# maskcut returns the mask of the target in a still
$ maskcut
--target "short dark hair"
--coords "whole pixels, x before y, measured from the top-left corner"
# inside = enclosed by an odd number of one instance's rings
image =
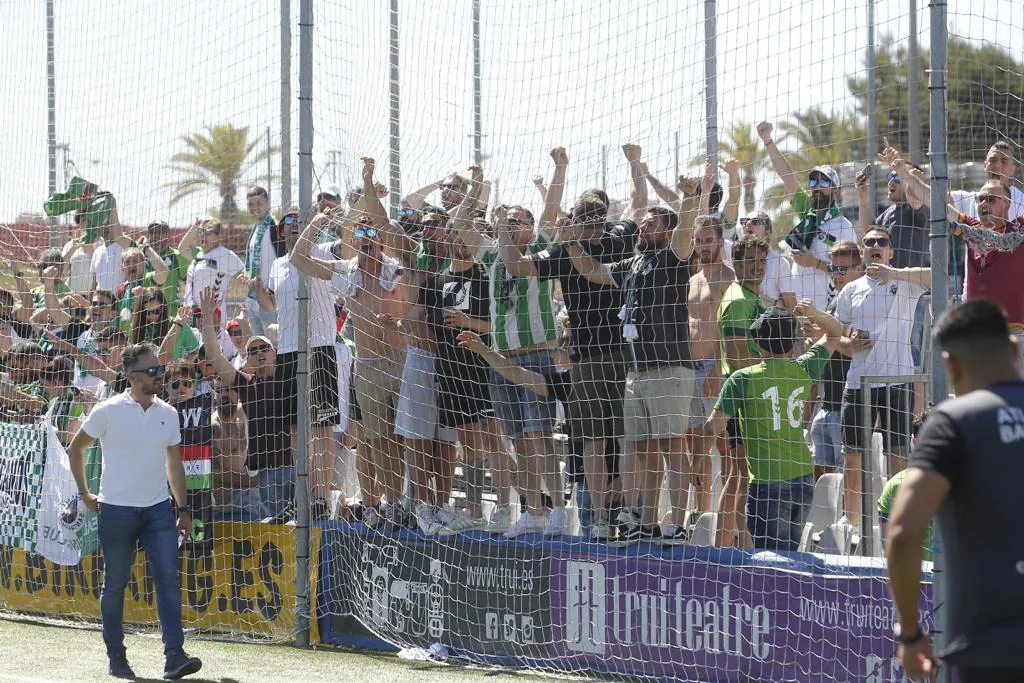
[[[74,363],[67,356],[59,355],[54,357],[43,371],[42,376],[45,379],[56,382],[63,386],[67,386],[71,384],[74,378]]]
[[[166,375],[169,378],[182,377],[190,379],[194,377],[196,371],[194,362],[186,360],[181,359],[170,362],[167,366]]]
[[[40,274],[49,266],[56,266],[62,270],[64,266],[64,259],[61,250],[57,248],[48,248],[40,252],[37,261],[37,268]]]
[[[515,210],[525,213],[529,216],[530,224],[532,227],[535,223],[535,218],[532,211],[525,207],[520,205],[513,205],[508,207],[507,212]]]
[[[871,225],[868,229],[864,234],[866,235],[870,232],[879,232],[884,234],[888,239],[891,247],[893,244],[893,240],[891,231],[887,228],[879,225]],[[864,239],[862,236],[861,240],[862,244]]]
[[[998,140],[990,146],[989,151],[998,150],[1006,154],[1016,163],[1013,149],[1010,143],[1005,140]]]
[[[724,234],[722,221],[713,216],[707,215],[703,215],[695,217],[693,231],[694,235],[700,230],[706,227],[710,227],[713,228],[717,238],[722,239]]]
[[[947,350],[949,346],[969,342],[972,346],[981,343],[1005,345],[1008,349],[1010,344],[1010,333],[1008,319],[1004,310],[998,302],[988,299],[974,299],[952,307],[943,312],[935,323],[933,335],[936,342],[942,349]]]
[[[579,223],[602,223],[606,220],[608,211],[608,203],[595,191],[588,190],[581,194],[575,201],[572,211],[572,218]]]
[[[734,261],[740,261],[748,259],[748,251],[758,250],[769,251],[769,245],[767,239],[749,233],[745,233],[733,243],[732,257]]]
[[[117,302],[117,298],[113,292],[109,290],[103,289],[97,289],[93,291],[93,296],[99,296],[107,301],[109,303],[107,305],[112,307]]]
[[[607,206],[610,206],[611,204],[609,197],[606,191],[600,188],[589,188],[582,193],[581,193],[580,197],[586,194],[590,194],[595,196]]]
[[[862,260],[859,246],[855,242],[848,240],[843,240],[836,243],[830,248],[829,253],[830,258],[838,256],[843,257],[849,257],[853,260],[855,264],[860,264]]]
[[[122,368],[126,374],[139,364],[139,359],[144,355],[151,354],[158,357],[158,350],[154,344],[146,342],[129,345],[122,353]]]
[[[667,229],[674,230],[678,223],[678,216],[674,211],[662,206],[652,206],[647,209],[647,213],[664,221]]]
[[[156,229],[162,229],[169,230],[170,228],[167,222],[162,220],[157,220],[148,224],[146,229],[148,233]]]
[[[43,349],[35,342],[22,340],[12,345],[8,351],[7,357],[23,357],[25,358],[34,357],[44,358],[46,355]]]
[[[268,191],[263,187],[254,185],[249,187],[247,191],[247,198],[261,196],[265,198],[269,198]]]

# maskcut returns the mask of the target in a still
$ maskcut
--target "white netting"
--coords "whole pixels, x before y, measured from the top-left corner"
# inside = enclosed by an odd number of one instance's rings
[[[92,407],[88,392],[117,393],[121,338],[105,323],[161,345],[177,386],[193,510],[206,525],[182,554],[185,623],[202,631],[292,640],[306,584],[315,628],[326,643],[434,649],[475,662],[509,663],[537,670],[705,680],[900,680],[880,541],[915,417],[930,403],[928,12],[918,8],[917,104],[909,108],[909,17],[904,4],[874,3],[875,72],[867,68],[869,4],[626,2],[313,2],[312,150],[299,149],[299,1],[290,8],[292,67],[282,69],[279,3],[164,5],[56,3],[55,220],[38,215],[47,195],[45,7],[5,6],[6,24],[21,27],[0,52],[13,107],[0,137],[12,172],[0,206],[5,301],[1,344],[10,378],[0,486],[0,604],[14,610],[96,619],[101,571],[95,517],[71,505],[75,491],[53,438],[40,425],[41,407],[52,399],[67,444]],[[1020,136],[1020,17],[1011,1],[950,7],[948,136],[952,203],[970,217],[986,175],[1014,171],[990,145],[1006,139],[1011,163]],[[951,242],[948,293],[962,295],[965,255],[1014,252],[1017,241],[972,227]],[[129,583],[128,621],[155,622],[154,586],[140,559]],[[74,357],[74,394],[50,378],[32,387],[40,350]],[[297,159],[312,157],[312,198],[297,198]],[[715,84],[706,81],[708,10],[715,14]],[[59,257],[41,258],[48,244],[66,257],[56,285],[41,287]],[[165,268],[130,250],[143,237],[156,244]],[[85,455],[92,488],[99,482],[98,451]],[[702,189],[710,133],[719,152]],[[176,301],[205,310],[172,321]],[[216,304],[220,321],[204,333],[202,317]],[[292,102],[282,136],[281,87]],[[841,346],[854,355],[846,365],[829,353]],[[291,468],[308,455],[308,481]],[[1010,216],[1024,211],[1014,184]],[[716,103],[716,129],[708,124],[707,101]],[[84,241],[72,218],[84,210]],[[288,212],[309,200],[310,215]]]

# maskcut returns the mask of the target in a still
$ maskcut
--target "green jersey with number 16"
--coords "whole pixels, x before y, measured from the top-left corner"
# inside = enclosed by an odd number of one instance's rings
[[[739,419],[750,476],[750,483],[764,484],[791,480],[813,473],[813,459],[803,435],[804,406],[812,386],[820,377],[831,355],[824,345],[817,345],[798,358],[769,358],[758,364],[735,371],[723,385],[714,409]]]

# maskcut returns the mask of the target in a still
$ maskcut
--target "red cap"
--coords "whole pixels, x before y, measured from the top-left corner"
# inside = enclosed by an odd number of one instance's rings
[[[226,325],[226,329],[230,331],[238,328],[241,326],[241,322],[237,319],[231,319]]]

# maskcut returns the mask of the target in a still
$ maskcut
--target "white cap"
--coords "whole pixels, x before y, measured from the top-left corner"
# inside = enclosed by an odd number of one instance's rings
[[[330,195],[339,200],[345,195],[340,187],[340,186],[335,183],[329,183],[321,186],[319,194],[324,195]]]

